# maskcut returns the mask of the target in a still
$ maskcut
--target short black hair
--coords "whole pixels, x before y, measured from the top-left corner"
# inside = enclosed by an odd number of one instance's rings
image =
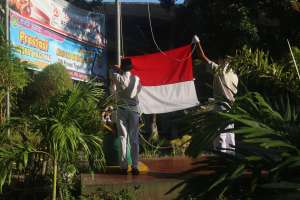
[[[121,70],[126,71],[124,72],[129,71],[131,70],[133,66],[132,65],[131,59],[129,58],[125,58],[121,60]]]

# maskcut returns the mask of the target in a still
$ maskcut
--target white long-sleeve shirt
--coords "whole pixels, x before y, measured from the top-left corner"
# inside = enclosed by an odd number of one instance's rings
[[[134,111],[139,112],[138,103],[139,105],[138,96],[138,95],[141,89],[141,86],[139,77],[131,74],[131,72],[126,72],[122,74],[115,71],[112,72],[112,77],[116,85],[116,89],[118,104],[118,106],[129,109]]]
[[[237,92],[238,80],[238,76],[234,73],[232,69],[228,70],[228,63],[221,71],[214,75],[213,85],[213,89],[214,97],[217,98],[225,98],[231,102],[233,102],[235,101],[235,97],[234,96]],[[211,61],[212,62],[209,62],[210,65],[213,70],[217,70],[220,66],[217,64]]]

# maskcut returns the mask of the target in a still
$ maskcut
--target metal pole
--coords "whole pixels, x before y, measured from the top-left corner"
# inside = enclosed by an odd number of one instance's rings
[[[9,38],[9,0],[6,0],[6,6],[5,4],[6,9],[5,7],[6,13],[5,11],[6,15],[6,38],[9,43],[10,36]]]
[[[10,45],[9,27],[10,26],[9,21],[10,20],[9,13],[9,0],[6,0],[6,37],[8,45]],[[11,119],[10,118],[10,89],[8,86],[7,91],[6,103],[7,115],[7,120]],[[8,135],[10,135],[10,129],[8,129]]]
[[[120,0],[116,0],[117,12],[117,65],[121,66],[121,2]]]

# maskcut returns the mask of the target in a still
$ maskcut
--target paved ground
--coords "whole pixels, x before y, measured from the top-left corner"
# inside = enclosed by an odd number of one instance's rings
[[[165,195],[165,193],[181,181],[186,176],[185,172],[193,168],[193,163],[197,161],[202,161],[206,160],[206,156],[196,160],[192,160],[186,157],[176,157],[174,158],[165,158],[142,160],[142,162],[148,166],[149,170],[147,174],[143,174],[138,176],[127,175],[127,176],[110,173],[111,174],[103,173],[95,174],[93,177],[88,174],[82,174],[81,177],[82,191],[84,194],[96,192],[100,188],[106,191],[119,191],[125,188],[133,192],[137,199],[149,200],[156,199],[174,199],[178,192],[174,192],[169,195]],[[196,172],[204,176],[213,173],[213,171],[207,170],[200,171],[202,172]],[[203,165],[204,170],[206,165]]]

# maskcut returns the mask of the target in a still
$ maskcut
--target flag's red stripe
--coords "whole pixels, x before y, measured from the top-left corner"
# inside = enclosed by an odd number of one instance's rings
[[[193,80],[192,63],[192,59],[190,55],[191,51],[191,44],[186,46],[175,49],[169,50],[170,51],[165,51],[165,55],[161,53],[157,53],[140,56],[135,56],[129,57],[132,59],[133,67],[132,73],[139,76],[141,80],[141,84],[144,86],[154,86],[163,85],[181,82]],[[182,60],[184,61],[177,61]]]

